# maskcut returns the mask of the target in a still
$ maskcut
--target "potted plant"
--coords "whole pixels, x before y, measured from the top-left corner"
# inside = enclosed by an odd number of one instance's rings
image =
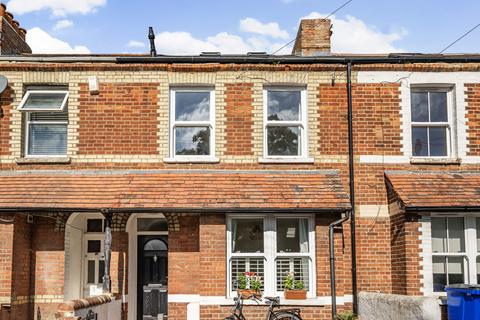
[[[284,280],[284,293],[285,299],[296,300],[302,300],[306,299],[307,291],[306,289],[305,291],[305,285],[302,280],[297,280],[295,279],[295,275],[293,272],[289,272],[291,273],[288,273]]]
[[[238,288],[238,292],[244,299],[248,299],[253,297],[258,299],[262,297],[261,290],[262,284],[260,276],[257,275],[253,272],[246,272],[242,274],[239,274],[237,278]]]

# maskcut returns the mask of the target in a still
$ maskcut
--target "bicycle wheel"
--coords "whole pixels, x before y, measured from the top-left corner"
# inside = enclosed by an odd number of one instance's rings
[[[271,315],[269,320],[302,320],[301,317],[295,314],[287,312],[278,312],[280,313],[273,314]]]

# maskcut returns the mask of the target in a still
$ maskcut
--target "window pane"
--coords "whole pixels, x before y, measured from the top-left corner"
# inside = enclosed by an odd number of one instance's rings
[[[264,283],[264,257],[260,258],[233,258],[231,263],[232,277],[232,289],[236,291],[239,287],[238,282],[239,275],[240,276],[246,272],[253,272],[260,277],[263,285]]]
[[[137,231],[168,231],[168,225],[166,220],[165,219],[145,218],[141,218],[137,219]]]
[[[428,146],[427,127],[413,127],[412,130],[412,150],[413,156],[428,156]]]
[[[295,280],[302,281],[306,290],[309,290],[309,265],[308,258],[278,258],[276,262],[276,286],[278,291],[284,291],[284,280],[288,273],[293,272],[295,276]]]
[[[276,234],[277,238],[277,252],[283,253],[288,252],[299,252],[306,253],[309,251],[308,234],[308,219],[286,219],[278,218],[277,221],[277,230]]]
[[[243,253],[247,252],[251,253],[256,252],[264,252],[264,234],[263,219],[232,219],[232,252],[237,253]]]
[[[464,258],[462,257],[447,257],[448,265],[448,285],[457,284],[463,284],[464,282]]]
[[[430,150],[430,156],[447,156],[447,136],[446,132],[447,128],[445,127],[431,127],[429,128]]]
[[[175,127],[175,136],[176,142],[175,146],[176,150],[175,155],[210,155],[210,129],[207,127]]]
[[[175,120],[180,121],[209,121],[210,117],[210,92],[175,92]]]
[[[67,122],[68,120],[68,112],[69,111],[66,110],[59,112],[30,112],[29,115],[30,121],[34,121],[37,122],[41,121],[46,122]]]
[[[30,93],[29,96],[22,109],[24,110],[41,109],[50,110],[55,109],[60,110],[64,99],[65,99],[66,93],[47,93],[41,92],[43,93]]]
[[[448,252],[465,252],[465,239],[464,222],[464,218],[448,218]]]
[[[101,251],[101,241],[99,240],[88,240],[87,245],[87,252],[90,253],[100,253]]]
[[[267,109],[267,116],[268,120],[273,121],[300,121],[301,97],[301,91],[268,91],[267,98],[268,96]]]
[[[412,110],[411,111],[411,117],[413,122],[427,122],[429,121],[428,112],[428,93],[426,92],[412,92],[411,97]]]
[[[433,258],[432,256],[433,278],[433,289],[435,292],[439,292],[444,291],[445,287],[447,283],[446,274],[446,259],[447,258],[443,257],[434,256]]]
[[[94,284],[95,282],[95,261],[93,260],[88,260],[87,265],[87,283],[90,284]]]
[[[105,272],[105,262],[104,260],[100,260],[99,263],[99,270],[98,275],[99,275],[98,279],[98,283],[103,283],[103,279]]]
[[[447,231],[446,218],[432,218],[431,221],[432,243],[432,248],[433,252],[447,252]]]
[[[447,93],[445,92],[431,92],[430,95],[430,121],[435,122],[447,122],[448,120],[447,105]]]
[[[29,129],[29,136],[28,155],[64,155],[67,151],[67,124],[30,124]]]
[[[101,219],[87,219],[87,232],[101,232],[103,231],[102,227],[103,223],[103,220]]]
[[[267,129],[267,133],[268,155],[289,156],[299,156],[299,151],[300,127],[273,126],[269,126]]]

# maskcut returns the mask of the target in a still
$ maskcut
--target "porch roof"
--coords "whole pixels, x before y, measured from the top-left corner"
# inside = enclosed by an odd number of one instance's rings
[[[385,175],[391,191],[407,210],[439,210],[443,211],[476,210],[480,209],[480,172],[423,172],[401,171],[387,171]]]
[[[182,211],[219,211],[256,209],[269,210],[319,210],[346,211],[349,207],[348,194],[344,192],[343,186],[337,171],[259,171],[198,170],[100,171],[77,170],[79,171],[0,171],[0,211],[14,210],[100,210],[104,209],[123,210],[150,210],[157,209],[161,211],[175,210]]]

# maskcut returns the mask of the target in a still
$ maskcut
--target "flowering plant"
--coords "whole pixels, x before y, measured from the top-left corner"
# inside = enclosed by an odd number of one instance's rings
[[[260,291],[260,290],[262,286],[261,277],[256,274],[257,273],[251,272],[246,272],[242,274],[239,274],[237,279],[238,283],[238,288],[241,290],[249,290]]]
[[[287,290],[304,290],[305,286],[304,282],[300,280],[296,280],[295,277],[295,273],[290,271],[284,279],[284,288]]]

